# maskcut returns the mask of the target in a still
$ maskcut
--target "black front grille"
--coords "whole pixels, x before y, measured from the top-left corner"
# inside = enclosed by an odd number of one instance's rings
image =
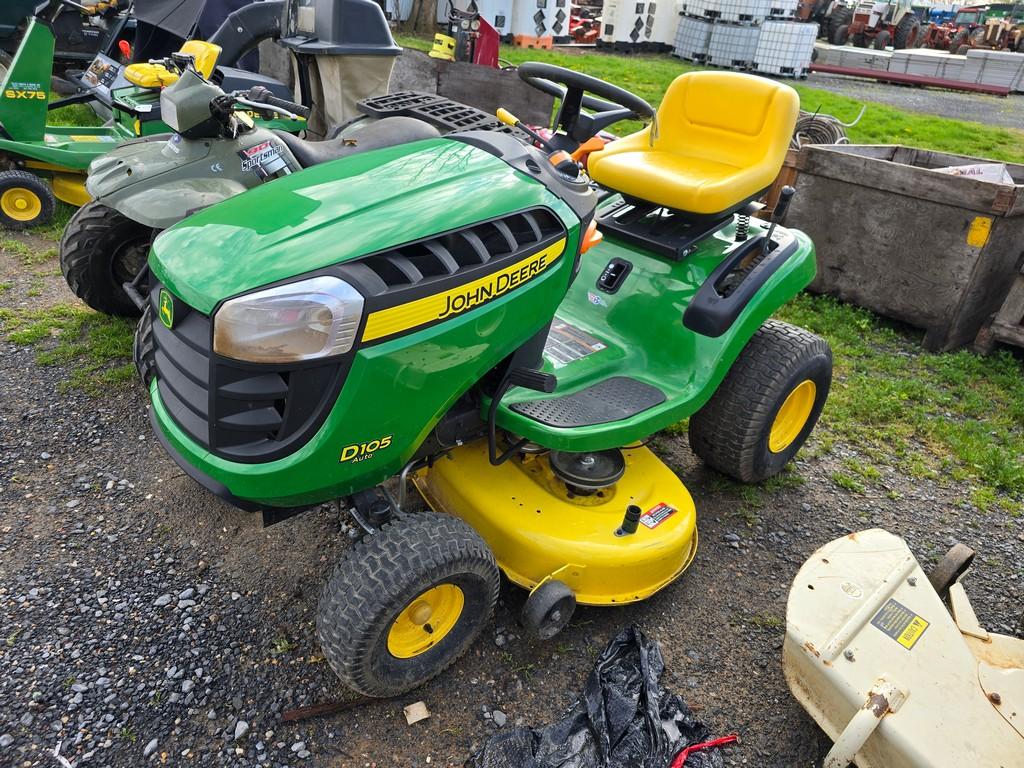
[[[299,447],[322,423],[337,392],[346,358],[329,363],[274,365],[244,363],[212,354],[212,319],[175,299],[173,328],[168,329],[159,319],[159,297],[161,285],[155,284],[151,292],[157,382],[161,400],[176,423],[194,440],[221,457],[244,462],[269,461],[287,454]]]
[[[455,277],[468,279],[471,272],[492,262],[518,258],[565,235],[565,227],[551,211],[543,208],[535,208],[448,232],[440,235],[373,254],[344,264],[342,269],[373,297],[412,287],[435,278]]]

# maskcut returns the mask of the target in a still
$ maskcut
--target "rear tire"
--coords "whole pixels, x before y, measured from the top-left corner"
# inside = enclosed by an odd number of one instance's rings
[[[709,466],[742,482],[758,482],[775,475],[794,457],[813,429],[824,405],[831,384],[832,356],[827,342],[806,330],[770,319],[752,337],[711,399],[689,421],[689,439],[692,450]]]
[[[917,47],[921,33],[921,22],[919,18],[911,13],[907,13],[895,28],[893,38],[893,46],[894,50],[898,50]]]
[[[123,290],[122,283],[131,281],[145,265],[149,247],[157,231],[128,218],[115,210],[94,201],[80,208],[69,221],[60,244],[60,266],[67,282],[74,293],[90,307],[104,313],[132,317],[140,316],[140,310]]]
[[[153,335],[151,306],[147,304],[136,328],[133,340],[133,359],[139,376],[147,392],[155,372],[155,347]]]
[[[39,177],[29,172],[18,170],[0,171],[0,224],[11,230],[23,230],[50,222],[56,207],[56,199],[50,186]]]
[[[335,566],[319,601],[316,620],[317,634],[328,663],[342,681],[363,695],[379,697],[396,696],[417,687],[441,673],[467,650],[489,619],[497,599],[500,577],[494,557],[486,543],[467,523],[448,515],[427,512],[400,516],[352,546]]]
[[[848,28],[853,19],[853,9],[849,7],[843,6],[835,9],[828,19],[828,41],[833,44],[838,45],[844,45],[848,36]],[[837,40],[839,30],[846,27],[846,33],[841,41]]]

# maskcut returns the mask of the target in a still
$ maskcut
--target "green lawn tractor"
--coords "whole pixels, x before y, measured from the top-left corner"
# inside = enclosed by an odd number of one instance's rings
[[[0,197],[0,224],[14,230],[44,224],[52,216],[57,199],[79,207],[90,199],[84,185],[86,172],[92,160],[122,143],[137,139],[142,130],[141,121],[131,113],[159,99],[161,88],[175,81],[184,67],[193,62],[208,76],[214,71],[219,50],[217,46],[197,41],[188,41],[181,51],[165,60],[131,65],[126,72],[135,85],[128,89],[123,106],[128,117],[123,115],[102,127],[61,126],[47,124],[50,107],[50,75],[54,52],[54,36],[51,21],[70,0],[50,0],[45,9],[30,20],[23,38],[0,89]],[[270,126],[296,132],[305,129],[305,119],[283,118],[271,110],[256,115]],[[81,101],[89,95],[71,99]]]
[[[804,234],[780,226],[785,201],[767,223],[749,217],[780,170],[798,112],[798,97],[786,84],[731,72],[687,72],[673,81],[657,113],[643,100],[601,80],[559,67],[529,62],[518,70],[528,84],[562,96],[555,135],[546,141],[505,113],[509,131],[464,131],[320,163],[200,211],[159,235],[149,252],[148,302],[135,338],[135,361],[149,392],[154,433],[183,470],[210,491],[272,523],[325,501],[344,498],[363,535],[332,570],[317,609],[317,633],[327,661],[343,682],[369,696],[398,695],[437,675],[462,654],[486,625],[497,597],[501,573],[528,592],[521,621],[534,637],[549,638],[567,625],[576,605],[611,606],[647,599],[676,580],[693,561],[697,546],[695,503],[680,479],[645,446],[649,436],[688,417],[691,447],[709,466],[747,483],[778,473],[803,444],[822,410],[831,383],[831,352],[823,339],[770,318],[815,275],[814,246]],[[571,153],[618,119],[653,120],[649,127],[589,155],[589,177]],[[431,510],[415,511],[411,486]]]

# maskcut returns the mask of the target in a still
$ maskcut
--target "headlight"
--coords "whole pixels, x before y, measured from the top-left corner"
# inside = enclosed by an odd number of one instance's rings
[[[160,118],[174,133],[180,133],[177,112],[177,105],[174,98],[167,96],[167,88],[161,92],[160,101]]]
[[[280,363],[304,361],[345,353],[351,349],[362,314],[364,299],[352,286],[337,277],[323,276],[276,287],[232,299],[224,303],[214,317],[214,350],[217,354],[237,360],[261,363]]]

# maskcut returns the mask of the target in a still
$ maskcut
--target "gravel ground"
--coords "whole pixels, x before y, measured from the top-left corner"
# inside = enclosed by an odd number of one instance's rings
[[[882,83],[866,79],[818,73],[810,73],[804,84],[866,102],[880,103],[903,109],[952,119],[972,121],[994,126],[1020,129],[1024,124],[1024,96],[1017,94],[1004,98],[976,93],[949,91],[911,86]],[[842,116],[846,120],[852,120],[856,115]]]
[[[1005,511],[981,512],[970,505],[968,486],[917,481],[884,467],[882,488],[857,496],[835,486],[829,477],[852,452],[840,446],[824,458],[801,460],[796,468],[802,484],[769,494],[754,511],[691,456],[681,437],[661,435],[653,447],[681,476],[697,498],[702,546],[696,561],[681,580],[644,604],[609,610],[581,609],[561,636],[546,644],[524,640],[515,620],[525,594],[506,585],[495,617],[466,657],[440,678],[401,699],[365,704],[331,716],[285,724],[280,715],[292,707],[356,699],[332,675],[314,642],[314,611],[322,579],[348,543],[347,522],[331,504],[263,530],[257,518],[220,503],[184,476],[151,437],[142,389],[135,385],[99,398],[61,391],[62,369],[37,365],[33,350],[0,341],[0,737],[0,766],[310,766],[341,767],[458,765],[501,724],[542,724],[555,718],[571,702],[600,650],[623,625],[635,621],[662,646],[668,668],[665,685],[680,692],[718,734],[739,731],[743,741],[726,752],[728,766],[810,766],[826,742],[813,722],[789,695],[779,665],[789,580],[815,548],[848,531],[881,525],[906,537],[922,562],[936,557],[961,539],[982,553],[967,585],[980,619],[990,630],[1017,631],[1024,591],[1024,520]],[[56,276],[38,298],[25,297],[27,282],[13,258],[0,252],[0,278],[15,284],[0,296],[0,306],[16,307],[69,299]],[[408,727],[401,708],[420,699],[428,705],[431,718]]]

